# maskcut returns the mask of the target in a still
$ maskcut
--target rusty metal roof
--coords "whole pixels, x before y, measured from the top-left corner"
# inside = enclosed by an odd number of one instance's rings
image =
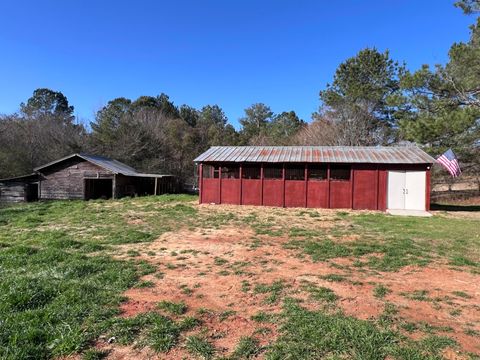
[[[211,148],[196,158],[193,162],[253,162],[276,163],[301,162],[314,163],[366,163],[389,164],[432,164],[436,160],[419,148],[414,146],[396,147],[376,147],[320,146],[216,146]]]

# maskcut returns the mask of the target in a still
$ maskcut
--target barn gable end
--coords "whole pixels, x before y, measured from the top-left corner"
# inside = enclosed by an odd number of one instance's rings
[[[39,197],[41,199],[85,199],[85,190],[88,185],[85,179],[109,179],[113,180],[114,175],[112,172],[79,157],[73,157],[52,165],[39,171],[41,175]]]

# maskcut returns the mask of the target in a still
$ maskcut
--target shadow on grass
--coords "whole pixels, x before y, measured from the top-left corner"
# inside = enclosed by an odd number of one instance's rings
[[[455,212],[459,211],[472,212],[480,212],[480,205],[466,205],[446,204],[437,204],[433,203],[432,205],[431,203],[431,210],[444,211],[448,211]]]

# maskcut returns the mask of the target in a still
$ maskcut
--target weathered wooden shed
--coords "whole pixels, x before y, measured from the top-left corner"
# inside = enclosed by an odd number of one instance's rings
[[[3,179],[0,179],[0,202],[17,202],[34,201],[38,199],[38,184],[39,180],[38,175],[39,174],[34,173],[22,176]]]
[[[118,161],[104,157],[84,154],[73,154],[33,169],[35,173],[27,176],[10,179],[0,180],[1,187],[0,200],[9,201],[26,201],[38,199],[82,199],[86,200],[103,198],[104,199],[117,198],[128,196],[158,195],[165,193],[174,193],[177,189],[177,182],[175,177],[171,175],[141,173],[129,166]],[[32,194],[36,191],[36,198],[27,196],[27,192]],[[30,179],[35,178],[35,183]],[[31,186],[35,184],[35,189]]]
[[[156,195],[175,191],[175,177],[171,175],[152,174],[140,173],[131,167],[118,161],[104,157],[84,154],[74,154],[33,169],[39,174],[39,199],[81,199],[85,200],[103,198],[108,199],[129,196]]]
[[[429,210],[430,200],[430,169],[435,160],[417,147],[371,147],[273,146],[217,146],[209,149],[194,160],[198,165],[200,196],[200,203],[260,205],[288,207],[338,208],[385,210],[390,209]]]

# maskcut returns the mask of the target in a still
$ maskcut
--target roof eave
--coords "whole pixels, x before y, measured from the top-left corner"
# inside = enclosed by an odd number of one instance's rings
[[[81,154],[77,153],[75,153],[64,157],[35,168],[33,170],[36,172],[40,172],[40,170],[47,168],[51,166],[62,162],[69,159],[76,157],[78,157],[95,165],[101,167],[101,168],[110,172],[116,175],[120,174],[120,173],[111,169],[109,169],[99,163],[98,163],[91,159],[86,157]]]

